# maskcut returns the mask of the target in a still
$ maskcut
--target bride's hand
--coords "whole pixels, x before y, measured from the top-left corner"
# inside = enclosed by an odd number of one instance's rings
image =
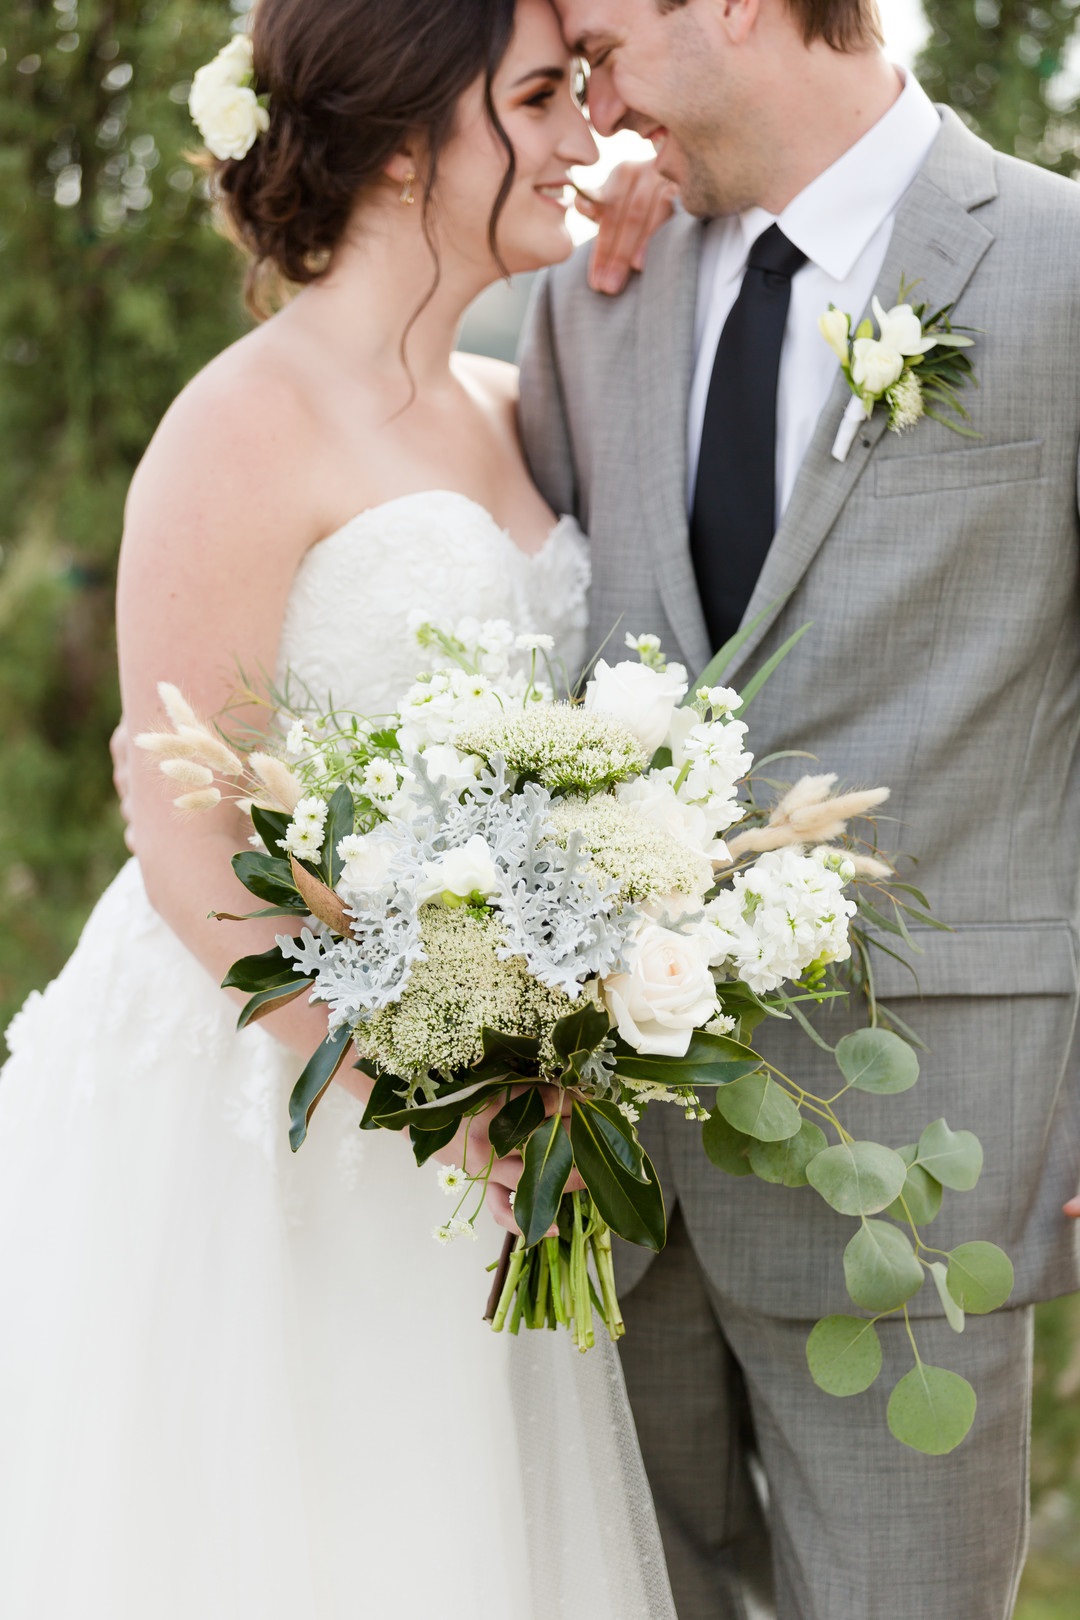
[[[1070,1217],[1080,1219],[1080,1193],[1077,1196],[1070,1200],[1063,1206],[1065,1214]]]
[[[659,174],[654,159],[643,162],[626,161],[618,165],[596,196],[579,193],[575,205],[580,214],[598,224],[599,230],[590,262],[589,283],[593,290],[611,295],[619,294],[626,286],[631,272],[643,270],[648,244],[652,236],[671,217],[678,188]]]
[[[489,1127],[502,1105],[501,1097],[499,1102],[464,1123],[450,1143],[435,1155],[441,1162],[461,1166],[471,1176],[484,1176],[492,1156]],[[517,1188],[523,1169],[523,1157],[515,1151],[502,1159],[495,1157],[488,1183],[486,1198],[487,1206],[496,1224],[517,1236],[520,1232],[508,1196]],[[548,1117],[561,1110],[564,1116],[569,1116],[571,1101],[565,1092],[554,1086],[542,1086],[541,1091]],[[567,1191],[581,1190],[585,1185],[575,1169],[567,1182]],[[552,1227],[549,1235],[555,1235],[556,1228]]]
[[[124,824],[124,843],[132,854],[136,854],[132,828],[133,811],[131,797],[131,774],[130,741],[123,714],[110,738],[113,782]]]

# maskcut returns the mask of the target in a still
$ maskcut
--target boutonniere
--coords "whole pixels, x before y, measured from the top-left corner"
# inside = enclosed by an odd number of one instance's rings
[[[914,426],[925,414],[965,437],[981,437],[965,424],[970,418],[959,397],[959,390],[974,379],[974,366],[965,351],[973,345],[972,338],[950,324],[951,305],[927,316],[927,305],[912,305],[909,299],[915,285],[901,282],[898,304],[886,311],[876,295],[871,303],[879,334],[875,337],[873,320],[865,319],[853,334],[851,316],[833,306],[819,318],[820,331],[839,359],[852,395],[832,448],[833,459],[845,461],[861,424],[870,418],[876,406],[883,403],[889,411],[888,429],[899,434]]]

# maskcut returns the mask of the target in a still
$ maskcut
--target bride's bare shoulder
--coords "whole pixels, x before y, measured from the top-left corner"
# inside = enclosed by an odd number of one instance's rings
[[[462,381],[495,412],[512,420],[516,418],[519,395],[519,372],[517,366],[495,358],[457,350],[453,357],[454,370]]]
[[[295,466],[309,464],[316,438],[307,379],[262,327],[235,342],[200,371],[176,398],[157,429],[133,479],[128,500],[128,523],[164,508],[176,516],[186,512],[243,507],[255,522],[263,513],[277,517],[275,528],[305,529],[304,503],[310,504],[311,481],[295,478]]]

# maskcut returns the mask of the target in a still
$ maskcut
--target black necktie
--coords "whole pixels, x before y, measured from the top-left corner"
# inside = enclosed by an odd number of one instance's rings
[[[752,245],[742,285],[720,338],[706,402],[698,472],[690,528],[692,558],[713,648],[717,648],[737,630],[769,550],[776,526],[776,396],[781,349],[794,275],[807,257],[789,242],[777,225],[771,225]]]

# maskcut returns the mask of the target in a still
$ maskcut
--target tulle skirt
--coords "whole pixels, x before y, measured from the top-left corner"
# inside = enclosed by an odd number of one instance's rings
[[[358,1131],[359,1105],[332,1086],[298,1155],[287,1148],[287,1098],[299,1065],[265,1030],[235,1031],[235,1009],[151,909],[133,860],[103,896],[63,974],[20,1012],[8,1035],[12,1056],[0,1075],[0,1615],[12,1620],[457,1620],[488,1611],[523,1620],[652,1620],[673,1615],[652,1512],[615,1359],[608,1349],[579,1358],[562,1335],[494,1336],[480,1320],[500,1235],[483,1216],[481,1242],[437,1246],[432,1231],[450,1213],[431,1168],[418,1171],[402,1138]]]

